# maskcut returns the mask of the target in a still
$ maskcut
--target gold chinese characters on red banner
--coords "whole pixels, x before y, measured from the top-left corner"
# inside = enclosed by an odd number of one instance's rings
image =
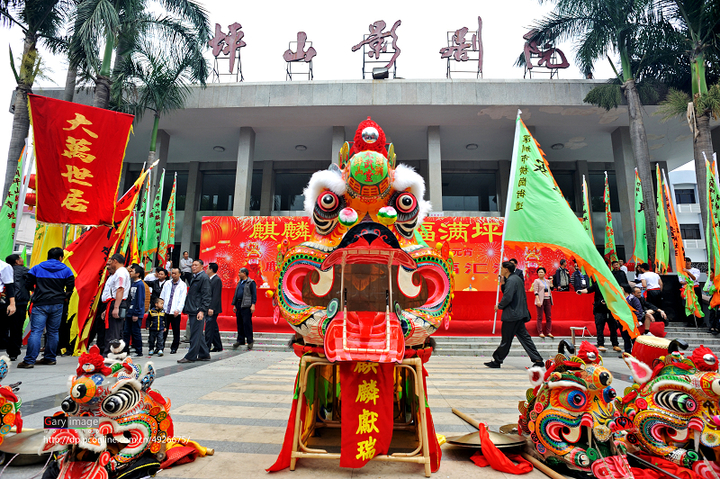
[[[200,256],[204,261],[217,262],[220,267],[219,273],[225,288],[236,288],[239,268],[245,266],[250,269],[251,277],[261,285],[269,286],[277,269],[277,246],[286,238],[290,247],[314,239],[309,217],[251,217],[213,216],[202,218],[201,252]],[[433,246],[447,240],[454,255],[455,289],[469,291],[496,291],[500,249],[504,221],[500,217],[431,217],[425,219],[418,232],[426,243]],[[536,277],[536,269],[542,266],[553,273],[564,256],[558,249],[530,247],[505,247],[505,258],[516,258],[529,281]]]
[[[37,219],[42,222],[86,225],[113,224],[120,175],[126,147],[134,116],[31,94],[29,98],[31,119],[37,163]]]

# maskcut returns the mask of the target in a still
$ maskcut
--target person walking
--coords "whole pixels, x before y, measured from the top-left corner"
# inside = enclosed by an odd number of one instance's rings
[[[177,362],[182,364],[194,362],[198,360],[203,361],[210,361],[209,349],[205,341],[203,333],[205,324],[205,319],[209,309],[212,297],[210,282],[207,275],[203,270],[203,261],[198,259],[192,263],[192,271],[193,275],[187,295],[187,299],[185,303],[184,313],[188,315],[188,324],[187,328],[190,334],[190,347],[187,354]]]
[[[543,360],[525,326],[525,322],[531,319],[527,306],[527,302],[523,280],[519,276],[514,274],[515,266],[511,261],[502,262],[501,274],[505,279],[503,289],[503,296],[500,302],[495,305],[495,311],[502,310],[501,343],[493,354],[493,361],[484,363],[487,368],[500,368],[502,363],[508,354],[514,337],[518,339],[535,366],[540,367],[544,366]]]
[[[149,353],[151,356],[155,354],[160,357],[164,356],[164,340],[165,320],[164,303],[163,298],[156,298],[152,308],[148,313],[147,328],[149,332],[148,347]]]
[[[533,281],[532,290],[535,296],[535,305],[537,309],[537,327],[538,335],[542,338],[546,337],[554,338],[551,332],[552,325],[551,312],[553,302],[551,290],[552,290],[552,278],[548,279],[546,276],[546,271],[544,267],[537,268],[538,278]],[[543,328],[543,312],[545,317],[545,328]]]
[[[55,247],[48,250],[48,260],[36,265],[28,271],[25,286],[30,291],[34,291],[31,301],[32,307],[30,318],[31,331],[25,357],[16,367],[21,368],[34,368],[40,349],[43,332],[47,329],[47,336],[43,358],[36,364],[43,365],[56,365],[56,351],[59,339],[59,331],[64,305],[70,298],[74,290],[75,278],[71,270],[61,262],[64,256],[63,248]]]
[[[560,292],[570,291],[570,273],[566,266],[568,261],[565,259],[560,260],[560,265],[556,271],[553,277],[553,281],[555,289]]]
[[[232,301],[233,311],[236,315],[237,329],[238,334],[236,342],[232,345],[234,350],[240,346],[245,345],[247,340],[247,349],[252,350],[254,341],[253,337],[252,316],[255,310],[255,306],[257,298],[257,288],[254,280],[249,278],[249,270],[244,267],[239,270],[239,281]]]
[[[164,284],[161,296],[164,302],[165,312],[165,330],[163,336],[162,349],[164,349],[167,338],[170,328],[172,328],[173,336],[170,353],[175,355],[180,343],[180,331],[181,315],[184,308],[187,296],[187,286],[184,281],[181,281],[181,274],[178,268],[171,269],[171,280]]]
[[[609,329],[610,339],[614,351],[621,351],[618,340],[617,330],[618,326],[616,321],[609,310],[596,281],[588,288],[576,291],[577,294],[587,294],[594,293],[594,303],[593,307],[594,319],[596,327],[597,341],[596,345],[599,351],[603,352],[607,351],[604,345],[604,331],[606,323]]]
[[[180,260],[179,264],[179,268],[182,276],[183,282],[184,280],[189,287],[193,275],[192,272],[192,267],[193,259],[189,257],[188,251],[184,251],[183,256]]]
[[[106,303],[105,326],[105,340],[104,355],[111,353],[111,341],[123,339],[124,334],[123,329],[125,318],[127,314],[128,304],[127,299],[129,294],[131,283],[130,276],[127,270],[124,266],[125,258],[122,254],[116,253],[107,260],[107,269],[111,276],[107,280],[104,287],[101,298],[102,302]]]
[[[7,349],[7,353],[11,360],[14,362],[21,353],[21,348],[23,339],[22,334],[27,311],[27,307],[30,300],[30,295],[25,286],[27,275],[29,270],[24,264],[22,257],[17,254],[12,254],[7,257],[5,261],[12,266],[14,274],[14,288],[15,312],[8,316],[9,338]]]
[[[220,335],[219,328],[217,321],[218,316],[222,313],[222,281],[217,273],[218,269],[217,263],[209,263],[208,270],[211,292],[211,300],[205,327],[205,340],[210,352],[218,352],[223,351],[223,347]]]
[[[136,357],[142,357],[142,336],[141,332],[143,319],[145,314],[145,297],[146,295],[145,284],[143,280],[144,272],[143,267],[137,264],[132,264],[129,269],[129,273],[131,281],[128,297],[128,307],[124,330],[125,352],[129,352],[131,340],[134,348]]]

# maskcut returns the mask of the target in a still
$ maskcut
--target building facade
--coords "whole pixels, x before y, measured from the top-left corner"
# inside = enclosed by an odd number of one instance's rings
[[[351,141],[359,122],[370,116],[384,129],[389,142],[393,142],[399,161],[414,167],[426,180],[426,198],[432,203],[434,213],[449,216],[501,216],[507,191],[517,109],[545,152],[557,182],[571,207],[580,215],[582,176],[589,184],[596,244],[602,248],[604,231],[603,176],[608,173],[618,254],[622,257],[631,255],[633,240],[634,163],[625,105],[609,112],[586,104],[582,101],[593,87],[605,82],[593,80],[386,80],[208,84],[207,88],[194,87],[185,107],[161,119],[158,143],[159,171],[166,169],[164,206],[167,202],[175,173],[178,177],[176,259],[183,250],[198,258],[202,216],[209,215],[302,215],[303,190],[312,173],[336,161],[343,142]],[[677,168],[692,158],[692,140],[685,119],[663,123],[653,114],[657,107],[647,105],[645,121],[653,162],[667,170]],[[128,145],[121,186],[130,187],[148,156],[153,116],[147,115],[136,127]],[[720,145],[720,130],[714,122],[713,140]],[[39,93],[59,97],[57,89]],[[91,101],[81,96],[75,101]]]

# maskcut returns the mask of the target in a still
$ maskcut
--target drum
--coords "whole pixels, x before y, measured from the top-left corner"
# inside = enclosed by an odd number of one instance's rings
[[[668,354],[668,348],[671,342],[667,339],[654,336],[642,335],[636,338],[632,351],[632,355],[637,359],[643,362],[649,366],[652,366],[653,361]]]

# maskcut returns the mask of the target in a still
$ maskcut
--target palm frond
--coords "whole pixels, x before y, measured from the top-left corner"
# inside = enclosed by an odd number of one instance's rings
[[[661,116],[663,123],[673,118],[680,116],[685,116],[687,111],[688,105],[691,101],[690,96],[686,93],[677,89],[671,88],[668,92],[663,102],[661,102],[658,111],[654,114]]]
[[[608,111],[617,107],[622,104],[624,98],[622,93],[622,89],[619,81],[615,79],[605,84],[599,85],[589,91],[583,101],[590,104],[606,109]]]

